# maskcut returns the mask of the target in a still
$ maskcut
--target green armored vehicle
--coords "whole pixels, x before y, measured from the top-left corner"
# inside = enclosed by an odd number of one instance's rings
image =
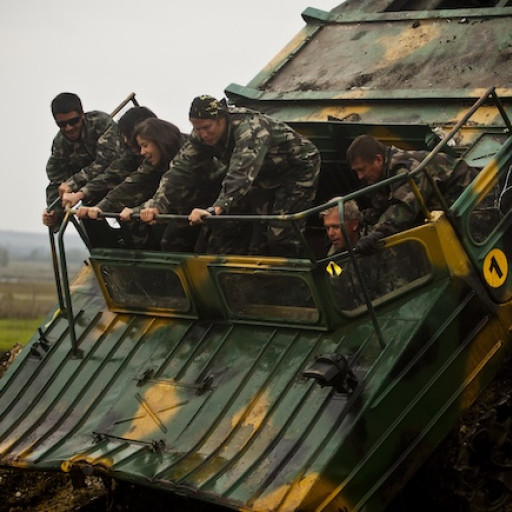
[[[175,493],[234,511],[383,511],[454,428],[473,448],[453,468],[467,510],[510,510],[510,405],[500,397],[479,416],[471,406],[495,381],[512,352],[511,214],[507,199],[508,174],[512,166],[512,49],[510,1],[349,0],[328,13],[311,8],[302,13],[306,26],[247,86],[229,85],[225,92],[232,105],[249,107],[284,120],[315,143],[322,155],[320,183],[314,208],[278,219],[293,224],[307,218],[308,227],[302,241],[307,257],[292,260],[278,257],[151,252],[95,247],[81,273],[70,282],[66,268],[65,233],[76,227],[87,242],[87,234],[70,211],[53,243],[59,303],[0,381],[0,465],[98,475]],[[454,154],[479,172],[473,181],[449,208],[438,189],[440,208],[430,211],[417,193],[423,215],[415,227],[385,238],[376,258],[353,249],[329,256],[318,213],[353,199],[363,204],[370,190],[360,187],[344,156],[349,145],[359,134],[371,134],[386,145],[430,152],[417,169],[398,177],[411,186],[427,172],[428,163],[439,151]],[[379,278],[389,286],[375,287],[361,270],[374,258],[373,269],[385,264]],[[371,191],[390,186],[390,180],[371,185]],[[161,222],[174,222],[176,216],[161,215]],[[229,215],[211,220],[222,223]]]

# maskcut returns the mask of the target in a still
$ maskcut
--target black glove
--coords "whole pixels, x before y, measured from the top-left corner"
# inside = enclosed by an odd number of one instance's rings
[[[367,235],[359,239],[356,244],[355,248],[362,254],[368,255],[376,252],[380,244],[380,240],[385,237],[385,234],[379,231],[372,231]]]

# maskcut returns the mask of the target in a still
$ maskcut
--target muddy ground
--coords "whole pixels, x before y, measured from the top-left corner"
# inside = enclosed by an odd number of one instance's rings
[[[0,512],[151,512],[222,512],[227,510],[210,504],[196,502],[167,493],[122,483],[103,482],[100,477],[87,477],[81,482],[73,482],[68,474],[37,472],[9,468],[0,470]],[[386,512],[432,512],[465,512],[467,508],[444,506],[440,503],[431,501],[423,492],[428,483],[422,478],[395,500]],[[423,487],[419,496],[424,495],[419,498],[416,491]]]
[[[38,472],[10,469],[0,469],[0,512],[143,512],[222,512],[219,508],[212,505],[195,502],[172,494],[127,484],[108,481],[104,482],[98,477],[88,477],[79,482],[73,482],[69,474]]]
[[[98,477],[88,477],[81,483],[73,483],[68,474],[36,473],[31,471],[11,469],[0,469],[0,512],[147,512],[221,512],[226,510],[209,504],[195,502],[167,493],[116,482],[111,490],[109,482],[105,483]],[[410,496],[404,496],[396,501],[387,512],[423,512],[435,510],[439,512],[456,512],[455,510],[443,509],[426,503]]]

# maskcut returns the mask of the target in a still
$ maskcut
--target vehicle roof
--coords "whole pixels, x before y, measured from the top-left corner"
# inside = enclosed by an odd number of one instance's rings
[[[249,106],[289,121],[325,121],[330,117],[349,122],[418,124],[453,123],[460,114],[460,107],[466,108],[489,87],[495,87],[501,99],[509,104],[512,97],[512,82],[510,70],[512,47],[509,36],[512,11],[507,2],[485,3],[418,1],[414,2],[368,1],[349,1],[328,12],[308,7],[302,14],[307,25],[272,61],[245,86],[230,83],[225,92],[234,104]],[[474,122],[489,125],[497,121],[499,116],[487,113]]]

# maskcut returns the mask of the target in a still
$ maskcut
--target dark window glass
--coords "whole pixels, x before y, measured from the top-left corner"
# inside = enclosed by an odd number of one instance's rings
[[[476,206],[469,216],[469,234],[475,243],[483,243],[494,230],[501,220],[501,216],[499,206],[500,184],[496,184],[490,191]]]
[[[100,270],[109,295],[112,301],[119,306],[134,308],[155,308],[176,309],[180,311],[188,311],[190,304],[177,273],[169,269],[110,265],[103,265]]]
[[[431,267],[422,245],[417,242],[408,241],[383,250],[375,254],[367,256],[357,256],[358,266],[368,292],[369,297],[372,302],[407,288],[412,284],[424,279],[431,274]],[[351,260],[329,262],[327,268],[327,276],[338,307],[342,310],[350,311],[366,305],[363,288],[358,275]]]
[[[261,274],[237,273],[220,273],[219,280],[229,306],[235,315],[246,318],[254,318],[262,320],[279,320],[306,323],[317,322],[320,317],[308,285],[303,279],[293,276],[276,275],[271,273]]]

